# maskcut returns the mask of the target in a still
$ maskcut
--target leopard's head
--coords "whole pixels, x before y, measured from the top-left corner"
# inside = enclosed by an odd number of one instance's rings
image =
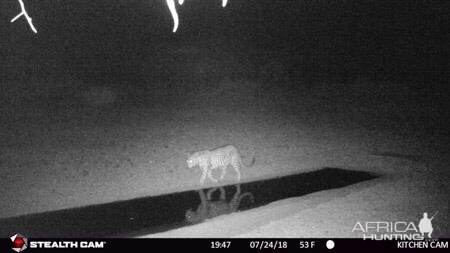
[[[195,153],[189,153],[186,162],[188,166],[188,168],[192,168],[196,166],[197,164],[197,154]]]
[[[189,158],[186,160],[186,162],[188,166],[188,168],[191,168],[195,166],[194,160]]]

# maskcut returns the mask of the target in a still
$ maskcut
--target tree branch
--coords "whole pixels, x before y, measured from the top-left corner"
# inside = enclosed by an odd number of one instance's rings
[[[175,5],[175,1],[173,0],[166,0],[166,3],[172,16],[174,23],[173,29],[173,33],[175,33],[177,30],[179,23],[179,18],[176,9]],[[180,5],[183,4],[184,1],[183,0],[179,0],[179,3]]]
[[[174,23],[173,29],[173,33],[175,33],[177,31],[179,24],[179,18],[176,9],[175,0],[166,0],[166,3],[172,16]],[[228,0],[222,0],[222,7],[225,7],[227,4]],[[181,5],[184,3],[184,0],[178,0],[178,4]]]
[[[19,17],[24,16],[26,19],[29,25],[34,33],[38,33],[34,25],[33,24],[32,19],[28,14],[26,10],[24,5],[23,0],[18,0],[19,3],[21,7],[21,12],[10,21],[11,23],[16,21]],[[168,7],[174,22],[173,30],[174,34],[177,30],[179,25],[179,19],[176,8],[175,0],[166,0],[166,3]],[[222,0],[222,7],[226,7],[228,0]],[[181,5],[184,3],[184,0],[178,0],[178,4]]]
[[[23,0],[18,0],[21,7],[21,13],[20,13],[16,16],[10,21],[11,23],[16,21],[17,19],[23,15],[26,19],[29,25],[35,34],[37,31],[32,22],[32,19],[28,14],[26,10],[24,5]]]

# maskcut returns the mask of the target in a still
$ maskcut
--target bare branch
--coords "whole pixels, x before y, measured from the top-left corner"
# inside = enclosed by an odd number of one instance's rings
[[[174,34],[177,30],[179,25],[179,18],[176,9],[175,0],[166,0],[166,3],[172,16],[174,23],[173,30]],[[228,0],[222,0],[222,7],[225,7],[227,4]],[[178,4],[181,5],[184,3],[184,0],[178,0]]]
[[[32,18],[30,17],[26,11],[23,1],[24,0],[18,0],[21,7],[21,13],[20,13],[16,16],[10,21],[11,23],[16,21],[17,19],[23,15],[26,19],[29,25],[34,33],[37,33],[37,31],[32,22]]]
[[[173,30],[174,34],[177,30],[179,25],[179,17],[176,9],[176,5],[175,0],[166,0],[166,3],[168,7],[174,22]],[[33,24],[32,19],[28,14],[26,10],[24,5],[23,0],[18,0],[19,3],[21,7],[21,12],[10,21],[11,22],[15,22],[19,17],[24,16],[26,19],[29,25],[34,33],[37,33],[37,31]],[[226,7],[228,0],[222,0],[222,7]],[[181,5],[184,3],[184,0],[177,0],[178,4]]]
[[[179,22],[179,18],[177,13],[175,5],[175,1],[173,0],[166,0],[166,3],[172,16],[174,23],[173,30],[174,34],[177,30]],[[183,0],[180,0],[179,3],[183,4]]]

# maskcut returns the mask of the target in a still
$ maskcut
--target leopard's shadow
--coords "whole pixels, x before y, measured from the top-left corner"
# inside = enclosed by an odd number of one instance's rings
[[[224,187],[217,187],[209,189],[206,194],[203,189],[198,190],[200,202],[196,210],[188,209],[185,214],[186,222],[189,224],[193,224],[201,222],[207,219],[213,218],[221,215],[228,214],[238,211],[241,203],[242,199],[247,198],[249,199],[250,203],[254,203],[254,198],[253,194],[249,192],[241,193],[241,188],[240,184],[235,184],[236,189],[235,192],[230,200],[227,200],[226,196],[226,192]],[[215,200],[213,193],[219,189],[220,193],[219,198]]]
[[[325,168],[319,170],[260,181],[256,181],[238,185],[227,185],[221,190],[218,198],[216,190],[205,189],[141,198],[76,208],[32,214],[0,219],[0,236],[7,237],[18,232],[31,237],[126,237],[137,236],[165,231],[186,225],[186,210],[197,212],[198,217],[193,219],[194,223],[220,215],[265,205],[274,201],[307,194],[318,191],[342,187],[359,182],[376,178],[377,176],[368,172],[346,170],[334,168]],[[199,198],[199,191],[206,192],[205,200],[209,198],[207,193],[211,192],[209,199],[211,207],[198,211],[202,202]],[[221,191],[225,191],[225,197],[222,197]]]

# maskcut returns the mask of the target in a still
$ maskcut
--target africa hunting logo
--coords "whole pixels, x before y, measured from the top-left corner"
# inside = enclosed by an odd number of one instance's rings
[[[425,212],[419,222],[417,227],[413,222],[398,221],[396,222],[379,221],[369,222],[362,223],[358,221],[353,228],[352,232],[358,232],[358,231],[363,233],[363,239],[380,240],[422,240],[426,238],[430,239],[433,231],[432,221],[438,212],[437,212],[430,218],[428,218],[428,214],[429,213]]]

